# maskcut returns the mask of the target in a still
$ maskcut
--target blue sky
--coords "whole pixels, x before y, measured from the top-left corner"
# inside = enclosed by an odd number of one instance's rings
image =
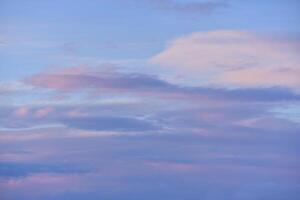
[[[216,200],[297,199],[300,194],[299,160],[300,104],[299,14],[300,4],[298,0],[264,0],[260,1],[214,0],[64,0],[27,1],[0,0],[0,198],[6,200],[17,200],[21,199],[36,200],[93,199],[116,200],[155,199]]]

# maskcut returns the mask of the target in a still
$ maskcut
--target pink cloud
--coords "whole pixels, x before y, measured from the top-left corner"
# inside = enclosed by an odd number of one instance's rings
[[[41,108],[36,111],[34,115],[36,116],[34,117],[41,118],[42,118],[48,115],[54,111],[54,109],[50,107],[45,107],[47,108]]]
[[[18,191],[18,195],[26,194],[30,196],[30,198],[39,199],[46,194],[49,194],[49,190],[50,188],[53,195],[68,191],[72,191],[73,190],[78,191],[82,191],[85,189],[81,183],[79,175],[65,175],[61,174],[41,173],[18,179],[14,179],[2,180],[0,181],[1,195],[5,196],[5,195],[13,192]]]
[[[20,118],[24,117],[28,116],[28,115],[30,112],[30,108],[25,106],[18,108],[14,111],[14,114],[18,117],[22,117]]]
[[[277,70],[258,68],[250,68],[248,69],[242,69],[231,71],[227,71],[217,77],[217,81],[221,83],[240,86],[245,87],[258,87],[263,86],[267,87],[278,86],[283,86],[287,87],[292,88],[297,91],[300,91],[300,69]]]
[[[89,95],[94,94],[94,97],[101,95],[125,94],[130,96],[135,95],[142,98],[149,96],[153,96],[165,99],[174,100],[186,100],[198,102],[199,100],[216,105],[228,98],[231,99],[244,100],[264,100],[265,97],[268,101],[268,96],[272,94],[272,100],[280,99],[285,98],[295,99],[300,98],[295,94],[287,89],[284,94],[280,89],[267,90],[265,91],[259,89],[249,90],[249,95],[246,97],[245,95],[248,91],[241,89],[230,90],[205,87],[191,87],[173,84],[154,76],[132,73],[122,73],[115,71],[98,71],[91,68],[68,68],[52,72],[47,72],[34,75],[25,79],[25,83],[38,87],[57,90],[57,91],[70,92],[86,91]],[[217,74],[212,73],[211,69],[202,69],[198,72],[194,72],[189,75],[192,77],[199,76],[198,79],[208,73],[215,78],[212,80],[202,79],[205,81],[221,84],[223,86],[227,84],[222,82],[220,78],[222,74],[224,75],[229,69],[229,65],[227,69],[222,71],[222,67],[212,68]],[[278,81],[277,83],[288,84],[284,81]],[[276,96],[272,93],[274,92],[279,94]],[[294,86],[294,81],[289,84]],[[270,84],[262,86],[274,86]],[[273,80],[269,83],[275,83]],[[205,70],[211,71],[207,73]],[[232,73],[235,71],[233,68]],[[239,95],[240,93],[244,95]]]
[[[203,83],[212,84],[223,87],[225,86],[242,87],[266,87],[279,86],[286,87],[298,90],[300,86],[299,78],[300,74],[299,66],[300,62],[299,53],[299,42],[290,41],[263,36],[249,32],[243,31],[221,30],[220,31],[202,32],[197,32],[171,41],[164,51],[153,57],[150,61],[155,64],[168,67],[186,76],[186,79],[199,80]]]

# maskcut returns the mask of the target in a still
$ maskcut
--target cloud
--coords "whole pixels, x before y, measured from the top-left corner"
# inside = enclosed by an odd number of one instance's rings
[[[25,117],[29,114],[30,110],[28,107],[24,106],[22,107],[21,107],[15,110],[15,112],[14,112],[16,116],[21,117]]]
[[[130,112],[128,110],[133,108],[140,109],[139,105],[113,105],[115,106],[107,105],[90,106],[88,105],[70,105],[68,106],[23,106],[17,107],[11,106],[0,108],[2,115],[7,117],[0,120],[0,132],[14,131],[19,132],[30,131],[34,133],[34,130],[49,129],[53,128],[56,132],[58,128],[66,128],[64,129],[72,128],[74,133],[76,129],[90,131],[107,131],[110,133],[101,133],[98,135],[117,135],[113,132],[144,132],[158,130],[162,128],[157,124],[155,120],[148,120],[143,117],[145,110],[134,110]],[[37,134],[31,134],[33,137],[37,136],[38,138],[42,135]],[[87,135],[97,135],[97,133],[87,133]],[[121,111],[117,109],[123,109]]]
[[[197,32],[171,41],[165,50],[152,58],[151,62],[177,70],[186,74],[189,78],[200,79],[206,83],[213,84],[224,87],[272,87],[276,86],[290,88],[295,90],[299,90],[300,82],[300,70],[299,66],[300,60],[299,56],[300,45],[299,41],[295,41],[267,36],[264,36],[244,31],[222,30],[217,31],[203,32]]]
[[[24,199],[25,196],[27,200],[28,199],[47,199],[49,200],[61,193],[69,192],[74,191],[80,191],[84,190],[84,185],[80,181],[81,174],[74,174],[52,173],[39,173],[33,175],[24,177],[5,180],[1,180],[0,184],[1,198],[4,199]]]
[[[36,117],[38,118],[42,118],[48,115],[53,112],[53,108],[49,107],[45,107],[47,108],[42,108],[37,110],[35,114]]]
[[[4,82],[0,82],[0,93],[1,95],[5,94],[18,93],[26,91],[30,91],[32,88],[27,85],[27,86],[22,83],[23,82],[15,81],[2,81]]]
[[[165,88],[171,86],[167,83],[152,76],[140,74],[124,74],[116,72],[104,71],[97,71],[84,67],[75,67],[51,73],[44,73],[35,75],[30,77],[25,80],[25,82],[32,85],[46,88],[62,90],[69,91],[82,89],[93,88],[97,88],[107,90],[117,90],[121,91],[125,89],[126,90],[141,90],[154,89]]]
[[[19,150],[25,150],[36,159],[13,162],[0,162],[0,170],[4,174],[0,179],[0,186],[1,194],[7,195],[5,199],[23,199],[46,199],[53,194],[58,199],[91,199],[95,198],[120,199],[122,195],[142,199],[147,194],[154,192],[157,196],[146,197],[150,199],[157,199],[161,196],[167,196],[176,199],[181,199],[194,193],[195,200],[205,192],[209,195],[214,195],[216,189],[226,191],[216,199],[222,199],[225,193],[226,199],[239,199],[239,197],[233,198],[237,192],[246,187],[250,194],[265,193],[272,195],[279,190],[282,198],[289,191],[279,189],[284,186],[289,187],[291,191],[297,191],[298,187],[290,187],[299,183],[298,169],[299,127],[294,124],[285,124],[284,120],[275,120],[267,119],[247,121],[240,125],[235,125],[234,122],[246,119],[253,119],[267,114],[265,105],[255,103],[239,104],[233,104],[228,107],[215,107],[209,108],[201,103],[197,104],[198,109],[190,105],[190,109],[178,108],[177,104],[169,106],[168,113],[162,105],[156,113],[149,102],[143,104],[148,109],[141,112],[145,115],[152,115],[145,120],[150,122],[154,119],[170,128],[161,134],[152,134],[158,131],[154,131],[149,134],[137,134],[133,137],[126,137],[127,132],[120,137],[101,138],[97,137],[84,137],[76,138],[77,133],[82,131],[85,136],[87,131],[75,130],[80,128],[85,130],[85,125],[97,129],[103,129],[101,123],[109,119],[108,127],[112,121],[119,130],[127,129],[131,122],[124,120],[125,126],[120,123],[119,116],[141,120],[141,118],[135,117],[129,111],[131,107],[135,112],[141,108],[134,104],[129,108],[109,107],[93,105],[69,105],[64,108],[57,105],[51,114],[47,115],[43,119],[56,116],[58,118],[67,116],[71,117],[69,124],[79,126],[73,129],[65,127],[48,132],[44,129],[19,133],[11,132],[6,134],[16,138],[9,141],[1,139],[2,152],[9,152]],[[39,140],[18,140],[18,137],[28,137],[34,133],[41,136],[50,135]],[[258,190],[253,186],[247,186],[249,183],[259,187],[271,182],[277,185],[267,191],[263,188]],[[36,111],[47,107],[31,108],[31,112],[27,116],[35,116]],[[79,115],[67,115],[74,109],[78,111]],[[32,194],[36,195],[35,189],[41,195],[34,198],[30,198]],[[117,117],[106,119],[107,113]],[[197,128],[207,130],[205,134],[201,133]],[[179,191],[174,195],[170,190]],[[2,116],[10,116],[5,113],[1,112]],[[277,124],[272,130],[268,127]],[[83,189],[86,193],[78,195]],[[113,198],[111,194],[120,195]]]
[[[122,73],[114,71],[99,71],[86,67],[76,67],[74,68],[68,68],[53,72],[47,72],[34,75],[25,79],[25,83],[41,88],[44,88],[67,92],[74,92],[92,90],[97,94],[113,93],[118,95],[122,94],[133,94],[142,97],[149,96],[168,99],[190,99],[196,101],[202,100],[203,101],[211,100],[216,101],[224,100],[247,101],[271,101],[294,100],[299,100],[300,96],[295,94],[288,89],[276,87],[266,88],[234,89],[215,88],[203,87],[190,87],[182,85],[178,85],[170,83],[155,76],[135,73]]]
[[[105,130],[112,131],[123,131],[127,132],[132,131],[143,131],[141,132],[152,130],[157,130],[158,128],[152,123],[147,121],[129,117],[118,117],[112,116],[114,117],[106,116],[98,116],[96,117],[80,117],[65,119],[63,121],[67,126],[80,129],[88,130],[105,131]]]
[[[71,164],[55,164],[35,163],[13,162],[0,162],[0,177],[15,178],[27,176],[34,174],[41,173],[58,173],[69,174],[86,173],[91,171],[91,170],[85,167],[80,166]]]
[[[227,3],[224,1],[201,1],[203,2],[195,1],[189,1],[181,2],[174,0],[148,0],[146,1],[152,4],[156,7],[160,9],[172,10],[175,11],[189,13],[209,13],[216,10],[217,9],[222,8],[227,6]]]

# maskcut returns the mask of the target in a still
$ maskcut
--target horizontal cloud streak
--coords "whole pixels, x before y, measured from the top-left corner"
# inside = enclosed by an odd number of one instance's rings
[[[53,173],[70,174],[74,174],[91,172],[91,169],[85,167],[68,164],[56,164],[34,163],[28,163],[20,162],[22,163],[14,162],[0,162],[0,177],[13,178],[15,178],[29,176],[33,174],[42,173]]]
[[[87,68],[84,68],[75,73],[71,70],[79,68],[72,68],[68,69],[52,73],[37,74],[25,80],[25,82],[36,86],[48,88],[55,89],[70,91],[74,90],[92,88],[122,90],[130,90],[157,89],[171,87],[169,84],[154,77],[140,74],[124,74],[113,72],[106,72],[92,71]]]
[[[207,1],[201,2],[193,1],[179,2],[175,0],[145,0],[147,1],[155,6],[160,9],[164,9],[176,11],[180,12],[191,13],[209,13],[216,10],[227,6],[227,2],[226,4],[225,1]]]
[[[219,88],[219,89],[204,87],[189,87],[172,84],[153,76],[138,74],[125,74],[117,72],[99,72],[85,68],[76,72],[72,72],[72,68],[52,73],[45,73],[34,75],[26,79],[25,83],[35,86],[45,88],[59,90],[67,92],[74,92],[87,89],[92,89],[98,91],[99,93],[103,92],[114,93],[130,93],[142,96],[149,95],[161,97],[178,99],[183,98],[192,98],[197,100],[212,99],[216,100],[219,99],[225,100],[227,99],[241,101],[271,101],[294,100],[299,100],[300,96],[295,94],[287,89],[275,87],[269,88],[234,89],[225,89]]]
[[[143,132],[151,130],[157,130],[158,128],[153,124],[144,120],[134,119],[136,118],[124,117],[107,117],[109,116],[104,117],[99,116],[97,117],[80,117],[65,119],[62,120],[67,126],[80,129],[89,130],[104,131],[102,130],[115,131],[141,131]]]

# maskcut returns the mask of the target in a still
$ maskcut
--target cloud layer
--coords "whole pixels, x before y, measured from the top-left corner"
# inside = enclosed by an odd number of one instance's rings
[[[244,197],[284,200],[290,193],[289,200],[298,195],[299,188],[298,163],[299,136],[300,124],[289,117],[277,117],[272,109],[278,106],[299,102],[300,96],[287,89],[279,87],[261,88],[239,88],[235,89],[204,87],[193,87],[182,84],[171,83],[157,76],[111,70],[103,70],[87,67],[73,67],[34,74],[26,78],[23,83],[36,91],[38,98],[45,96],[49,101],[40,104],[4,105],[0,106],[0,191],[4,199],[21,199],[25,197],[35,200],[77,199],[97,198],[102,199],[139,199],[157,199],[164,198],[196,200],[200,197],[211,199],[244,199]],[[118,101],[96,102],[104,98],[109,99],[113,97],[121,98],[123,95],[137,100],[126,102]],[[69,96],[63,105],[55,98],[49,99],[49,95],[63,94]],[[77,103],[72,102],[69,98],[80,99]]]
[[[57,71],[38,74],[32,76],[25,79],[25,83],[39,88],[50,89],[66,92],[75,92],[92,90],[96,94],[101,95],[109,93],[112,94],[128,94],[135,95],[139,97],[151,97],[167,99],[171,100],[192,98],[194,100],[205,100],[209,99],[213,101],[218,100],[254,101],[271,101],[294,100],[298,100],[300,96],[286,89],[277,87],[260,88],[240,89],[229,90],[225,88],[197,87],[190,87],[183,85],[178,85],[170,83],[155,76],[151,76],[137,73],[122,73],[115,71],[99,71],[86,67],[76,67],[74,68],[68,68]]]

